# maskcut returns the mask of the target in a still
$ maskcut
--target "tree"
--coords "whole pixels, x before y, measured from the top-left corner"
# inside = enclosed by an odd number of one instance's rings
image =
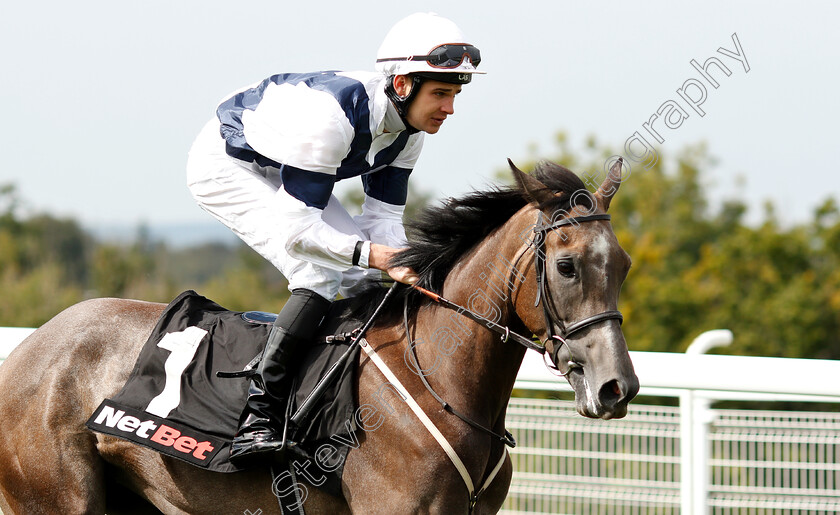
[[[80,298],[82,294],[82,285],[88,269],[86,257],[91,241],[74,220],[58,219],[48,215],[37,215],[25,220],[19,214],[22,204],[13,185],[0,186],[0,292],[0,325],[21,326],[41,324],[62,308]]]

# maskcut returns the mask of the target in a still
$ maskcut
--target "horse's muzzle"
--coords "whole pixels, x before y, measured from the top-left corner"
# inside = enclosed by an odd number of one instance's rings
[[[629,402],[637,395],[639,389],[639,380],[631,368],[628,373],[612,374],[603,380],[599,380],[596,374],[585,365],[581,367],[572,368],[566,376],[575,393],[576,408],[579,414],[591,418],[609,419],[626,417]]]

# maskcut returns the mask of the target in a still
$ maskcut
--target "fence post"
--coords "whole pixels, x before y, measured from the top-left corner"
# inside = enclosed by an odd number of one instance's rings
[[[714,417],[710,407],[711,403],[709,399],[699,395],[695,390],[687,390],[680,395],[681,437],[681,452],[684,453],[681,465],[681,488],[682,500],[681,505],[682,515],[708,515],[710,512],[708,504],[708,492],[711,481],[710,466],[711,445],[708,436],[710,427]],[[695,338],[686,351],[689,356],[702,354],[714,347],[730,345],[734,337],[730,330],[723,329],[704,332]]]
[[[680,419],[680,487],[681,515],[691,515],[695,509],[694,498],[694,479],[695,468],[694,444],[695,439],[694,430],[694,395],[692,390],[683,390],[679,397]]]

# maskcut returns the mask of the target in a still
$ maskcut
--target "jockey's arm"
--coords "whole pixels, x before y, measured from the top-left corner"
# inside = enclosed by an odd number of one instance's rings
[[[286,250],[294,257],[336,270],[345,270],[353,266],[353,257],[359,237],[342,232],[326,223],[322,218],[322,206],[309,205],[293,195],[284,187],[279,190],[275,198],[277,208],[284,212],[284,218],[290,223],[283,231],[286,242]],[[384,271],[396,281],[410,284],[416,279],[416,275],[411,269],[403,267],[389,267],[390,258],[405,244],[404,237],[394,239],[385,243],[371,243],[366,249],[367,253],[360,258],[359,265]],[[330,191],[325,191],[321,193],[328,198]],[[325,189],[332,190],[331,186],[323,185]]]
[[[408,179],[411,172],[410,168],[390,166],[385,170],[362,177],[365,194],[365,198],[362,208],[362,214],[353,218],[358,226],[370,236],[371,243],[368,261],[369,266],[386,272],[394,280],[408,284],[416,283],[417,275],[412,269],[405,267],[390,267],[389,262],[393,255],[403,249],[407,243],[404,227],[402,222],[408,190]]]

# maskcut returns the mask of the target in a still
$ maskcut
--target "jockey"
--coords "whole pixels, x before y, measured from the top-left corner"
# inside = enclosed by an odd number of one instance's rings
[[[420,154],[425,134],[436,134],[447,117],[454,113],[454,98],[477,71],[481,55],[452,21],[434,14],[418,13],[403,19],[390,30],[378,51],[375,72],[325,72],[279,74],[237,91],[219,105],[215,117],[205,126],[190,150],[187,172],[189,190],[200,206],[218,219],[286,276],[291,295],[276,320],[248,392],[248,398],[230,454],[233,460],[279,449],[282,439],[278,426],[284,418],[283,383],[299,349],[312,337],[336,295],[350,296],[377,284],[383,271],[395,280],[410,284],[417,279],[413,269],[389,267],[389,259],[407,243],[402,223],[408,178]],[[360,176],[365,194],[361,216],[351,217],[332,193],[335,181]]]

